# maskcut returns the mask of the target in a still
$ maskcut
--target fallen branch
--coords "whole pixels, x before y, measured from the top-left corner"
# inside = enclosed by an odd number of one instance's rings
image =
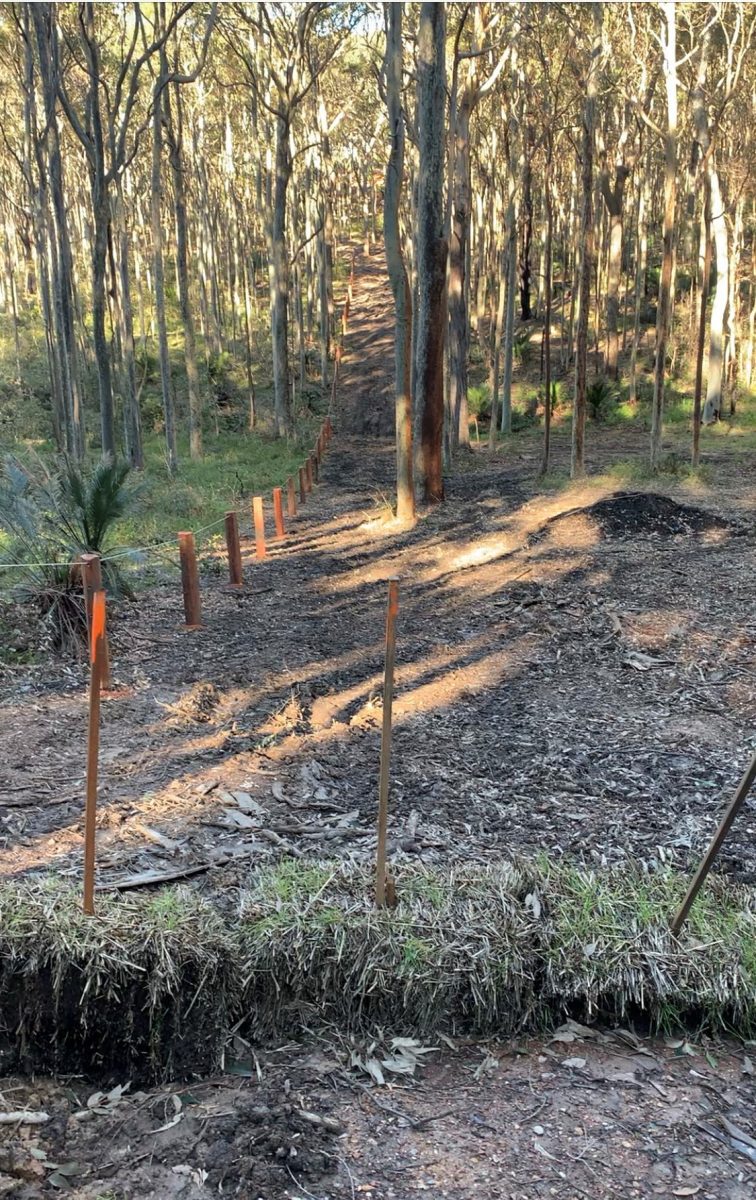
[[[20,1110],[12,1112],[0,1112],[0,1125],[23,1124],[27,1124],[36,1125],[43,1124],[50,1120],[49,1113],[42,1111],[34,1111]]]

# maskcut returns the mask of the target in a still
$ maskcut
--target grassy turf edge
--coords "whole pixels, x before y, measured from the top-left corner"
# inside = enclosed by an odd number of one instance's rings
[[[588,870],[543,859],[440,871],[406,866],[397,873],[398,907],[377,912],[371,904],[371,879],[363,868],[285,860],[257,872],[213,902],[186,886],[99,898],[96,919],[82,916],[78,891],[60,881],[11,880],[0,885],[0,1064],[6,1069],[118,1071],[144,1079],[213,1071],[232,1027],[256,1039],[336,1022],[343,1031],[373,1031],[378,1024],[398,1034],[470,1033],[500,1036],[545,1029],[568,1013],[589,1020],[641,1020],[653,1029],[671,1030],[683,1022],[750,1035],[756,1027],[756,891],[715,877],[707,885],[679,942],[667,930],[687,880],[675,871]]]

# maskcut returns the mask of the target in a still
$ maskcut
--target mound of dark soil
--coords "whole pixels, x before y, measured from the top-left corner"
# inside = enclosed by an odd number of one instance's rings
[[[736,532],[731,523],[711,512],[697,507],[681,504],[664,495],[644,492],[623,492],[601,499],[587,507],[561,514],[555,521],[579,514],[590,518],[596,522],[606,537],[619,537],[649,534],[665,536],[689,535],[715,530]]]

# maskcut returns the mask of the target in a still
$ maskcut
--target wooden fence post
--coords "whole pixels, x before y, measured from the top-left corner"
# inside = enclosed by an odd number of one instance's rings
[[[389,578],[386,624],[386,641],[384,678],[382,734],[380,758],[378,823],[375,893],[376,905],[382,907],[394,901],[393,881],[387,881],[386,854],[388,815],[389,775],[390,766],[393,692],[395,657],[396,622],[398,610],[398,578]]]
[[[201,627],[201,606],[197,560],[193,532],[185,531],[178,534],[182,584],[185,618],[185,625],[188,630],[195,630]]]
[[[294,478],[290,475],[287,479],[287,515],[291,518],[296,517],[297,513],[296,490]]]
[[[243,587],[243,572],[238,523],[238,516],[236,511],[230,511],[225,514],[225,535],[228,558],[230,586],[238,588]]]
[[[309,455],[304,464],[305,476],[305,485],[308,493],[312,491],[313,484],[312,467],[312,461]]]
[[[97,553],[87,553],[80,556],[82,584],[85,604],[88,640],[91,646],[92,634],[92,619],[93,599],[96,592],[103,591],[101,564],[101,556]],[[101,683],[103,689],[108,690],[111,685],[109,646],[106,633],[103,651],[103,663]]]
[[[319,462],[317,454],[314,451],[309,455],[310,471],[312,478],[316,484],[319,480]]]
[[[253,498],[253,516],[255,539],[256,558],[263,559],[266,555],[265,530],[264,518],[263,499],[260,495]]]
[[[285,537],[285,528],[283,512],[282,495],[282,489],[279,487],[275,487],[272,494],[273,498],[274,518],[276,534],[275,535],[277,539],[281,539]]]
[[[307,491],[306,482],[306,474],[304,466],[298,468],[299,490],[299,496],[300,504],[304,505],[306,502]]]
[[[684,899],[671,925],[671,930],[675,937],[679,934],[693,904],[737,815],[756,780],[756,753],[754,753],[746,770],[699,867],[695,874]]]
[[[104,591],[100,588],[92,594],[92,613],[91,622],[89,710],[84,841],[83,910],[88,915],[94,915],[94,893],[99,740],[100,710],[100,694],[104,668],[106,604]]]

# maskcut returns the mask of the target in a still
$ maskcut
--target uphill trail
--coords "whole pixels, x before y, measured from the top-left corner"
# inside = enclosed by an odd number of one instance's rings
[[[421,512],[415,529],[399,529],[393,520],[392,301],[382,257],[358,255],[352,312],[334,416],[336,435],[324,460],[320,481],[279,545],[255,562],[251,539],[244,542],[245,590],[228,591],[221,547],[203,549],[203,628],[192,635],[181,630],[180,591],[174,569],[115,613],[111,631],[115,692],[104,700],[98,867],[103,883],[146,871],[175,871],[224,859],[196,885],[222,891],[260,863],[288,854],[370,861],[374,851],[386,578],[401,578],[389,849],[395,861],[483,862],[542,851],[589,864],[669,861],[686,870],[696,861],[747,758],[751,720],[753,534],[739,536],[698,497],[670,484],[667,497],[640,491],[615,502],[618,483],[607,476],[546,490],[537,481],[538,439],[518,436],[492,457],[484,447],[462,456],[447,481],[447,503]],[[48,870],[78,878],[82,846],[82,783],[86,729],[86,672],[47,662],[8,673],[0,702],[0,796],[4,800],[0,874]],[[756,882],[756,814],[750,804],[728,840],[719,867],[736,878]],[[747,503],[750,475],[743,473],[741,498],[728,496],[729,513]],[[556,434],[556,456],[568,452],[569,437]],[[592,432],[594,455],[603,452],[599,430]]]

